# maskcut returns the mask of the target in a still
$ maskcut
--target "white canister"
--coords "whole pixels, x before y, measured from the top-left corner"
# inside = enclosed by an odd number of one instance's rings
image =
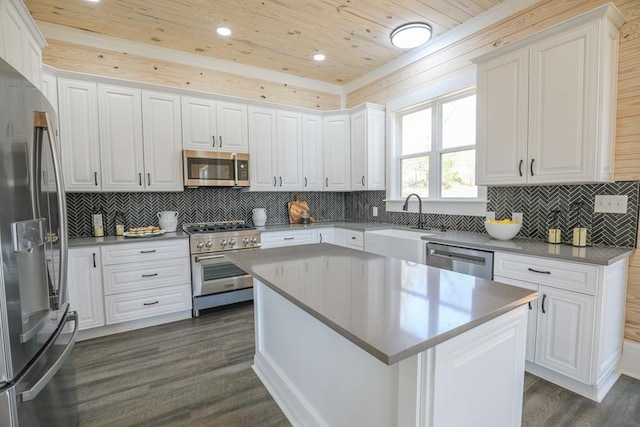
[[[177,221],[178,212],[174,211],[163,211],[156,213],[159,221],[159,228],[168,232],[175,232],[177,228],[178,220]]]
[[[266,223],[267,218],[266,209],[264,208],[254,208],[252,211],[252,219],[255,226],[264,226]]]

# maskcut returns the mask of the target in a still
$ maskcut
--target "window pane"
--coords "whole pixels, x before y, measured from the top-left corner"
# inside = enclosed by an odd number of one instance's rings
[[[478,197],[478,191],[475,185],[475,150],[467,150],[463,151],[442,154],[441,159],[441,193],[442,197],[462,198],[474,198]]]
[[[402,197],[405,197],[412,193],[416,193],[421,196],[428,197],[429,171],[429,156],[409,159],[404,159],[401,161],[402,181]]]
[[[408,114],[402,116],[401,154],[405,155],[431,151],[432,119],[432,109],[428,108],[423,110]]]
[[[443,126],[442,139],[442,145],[444,149],[471,145],[475,145],[476,117],[476,97],[473,95],[443,104],[442,111],[443,116],[442,119]]]

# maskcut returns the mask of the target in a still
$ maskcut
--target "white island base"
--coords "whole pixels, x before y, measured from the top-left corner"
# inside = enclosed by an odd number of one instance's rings
[[[256,350],[254,369],[293,426],[368,426],[519,426],[521,422],[524,373],[527,306],[521,306],[459,335],[391,365],[384,363],[265,285],[255,280]]]

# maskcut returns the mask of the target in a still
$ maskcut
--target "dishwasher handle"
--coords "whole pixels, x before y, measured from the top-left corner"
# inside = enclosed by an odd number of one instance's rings
[[[476,264],[481,265],[486,265],[487,259],[483,257],[479,257],[470,255],[466,255],[453,253],[437,249],[429,249],[430,256],[440,257],[452,260]]]

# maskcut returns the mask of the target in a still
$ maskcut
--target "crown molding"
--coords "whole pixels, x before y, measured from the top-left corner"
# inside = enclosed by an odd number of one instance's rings
[[[348,94],[379,79],[395,72],[448,46],[458,42],[478,32],[534,5],[540,2],[540,0],[508,0],[459,25],[428,42],[423,46],[414,49],[368,73],[351,81],[343,86],[344,92]]]
[[[127,53],[148,58],[171,62],[228,73],[236,74],[257,79],[278,83],[302,87],[307,89],[316,90],[340,96],[344,99],[343,86],[324,82],[317,80],[299,77],[293,75],[252,66],[244,65],[169,48],[161,47],[145,43],[118,38],[42,21],[36,21],[38,26],[46,38],[95,48]]]

